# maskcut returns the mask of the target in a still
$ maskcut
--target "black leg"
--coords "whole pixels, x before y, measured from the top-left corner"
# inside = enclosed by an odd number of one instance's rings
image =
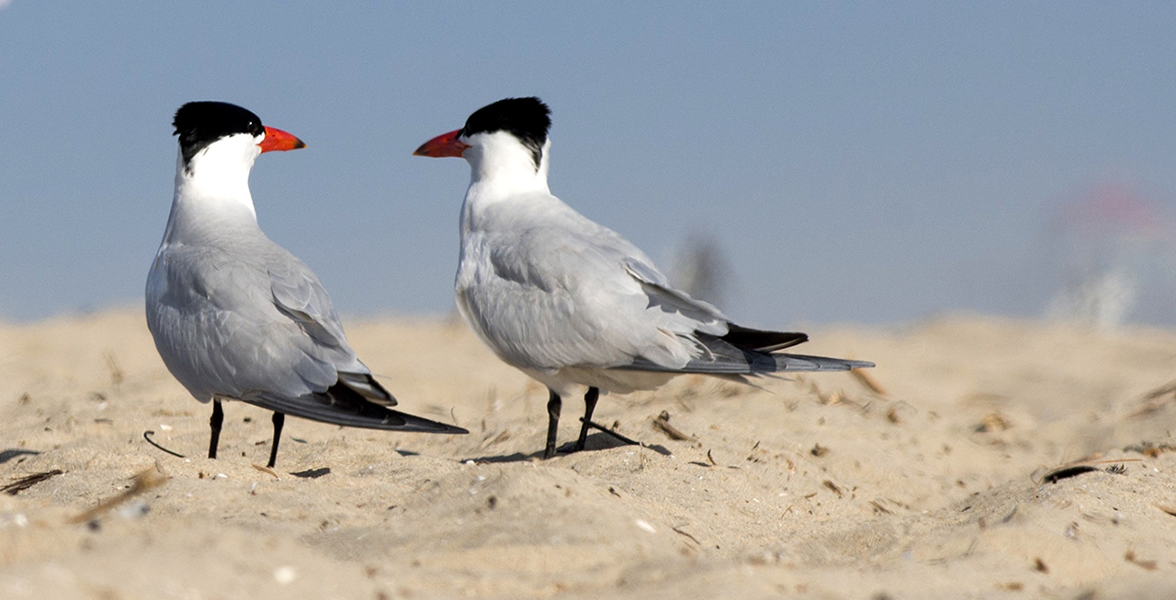
[[[211,460],[216,458],[219,439],[223,421],[224,415],[220,401],[213,399],[213,412],[209,422],[211,430],[211,436],[208,456]]]
[[[562,401],[559,395],[555,391],[549,389],[549,401],[547,405],[547,409],[549,417],[549,423],[545,450],[543,459],[551,459],[556,453],[556,440]]]
[[[593,412],[598,400],[599,394],[599,389],[595,387],[590,386],[584,398],[585,406],[585,412],[581,429],[578,440],[571,450],[575,453],[584,449],[589,428]]]
[[[273,427],[273,439],[270,457],[267,466],[272,469],[275,465],[281,434],[284,424],[284,413],[274,412],[272,419]]]

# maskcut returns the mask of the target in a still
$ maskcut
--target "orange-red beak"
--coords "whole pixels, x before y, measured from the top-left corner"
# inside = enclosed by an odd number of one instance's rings
[[[428,141],[419,147],[413,154],[418,156],[437,157],[461,157],[464,150],[470,147],[470,146],[457,140],[461,130],[456,130],[438,136]]]
[[[270,151],[284,151],[298,149],[306,147],[306,145],[303,141],[291,134],[281,130],[266,126],[265,131],[266,135],[263,141],[259,144],[262,153]]]

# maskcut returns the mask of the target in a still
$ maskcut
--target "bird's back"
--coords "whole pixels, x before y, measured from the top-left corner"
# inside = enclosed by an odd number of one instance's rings
[[[664,278],[644,252],[615,232],[588,219],[549,194],[535,194],[485,206],[463,224],[463,248],[456,284],[458,306],[473,328],[498,355],[512,365],[530,371],[552,371],[569,367],[596,369],[626,366],[639,357],[669,367],[689,362],[695,344],[689,338],[696,329],[712,327],[716,333],[723,333],[718,310],[681,295],[677,307],[653,299],[634,271],[664,282]]]
[[[214,395],[241,399],[264,392],[288,397],[326,389],[337,381],[339,370],[368,373],[345,341],[339,321],[322,286],[307,266],[257,231],[222,231],[216,236],[177,241],[165,240],[152,267],[147,286],[147,320],[164,363],[195,397],[205,402]]]

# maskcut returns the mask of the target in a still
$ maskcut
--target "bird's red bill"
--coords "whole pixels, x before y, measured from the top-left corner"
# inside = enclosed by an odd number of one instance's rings
[[[456,130],[438,136],[426,142],[417,149],[413,154],[418,156],[437,157],[461,157],[464,150],[471,147],[458,139],[461,130]]]
[[[266,135],[263,141],[259,144],[262,153],[270,151],[284,151],[298,149],[306,147],[305,143],[295,136],[285,131],[267,126],[265,130]]]

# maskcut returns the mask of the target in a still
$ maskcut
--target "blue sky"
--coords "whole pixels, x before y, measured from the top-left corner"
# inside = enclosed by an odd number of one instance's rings
[[[451,311],[459,206],[470,175],[464,161],[415,158],[410,152],[431,136],[460,127],[471,111],[505,96],[539,95],[553,108],[551,190],[578,210],[633,240],[667,268],[688,234],[715,238],[734,270],[725,312],[749,325],[774,326],[834,322],[898,323],[953,309],[1034,317],[1041,313],[1056,286],[1056,246],[1048,231],[1061,207],[1103,180],[1125,181],[1171,213],[1176,183],[1176,4],[1076,2],[890,3],[584,3],[66,2],[15,0],[0,4],[0,316],[13,321],[142,302],[142,288],[170,208],[176,151],[169,120],[177,107],[188,100],[215,99],[238,103],[308,142],[307,150],[261,156],[250,180],[262,228],[316,270],[343,315],[436,314]],[[1163,303],[1139,319],[1176,324]]]

